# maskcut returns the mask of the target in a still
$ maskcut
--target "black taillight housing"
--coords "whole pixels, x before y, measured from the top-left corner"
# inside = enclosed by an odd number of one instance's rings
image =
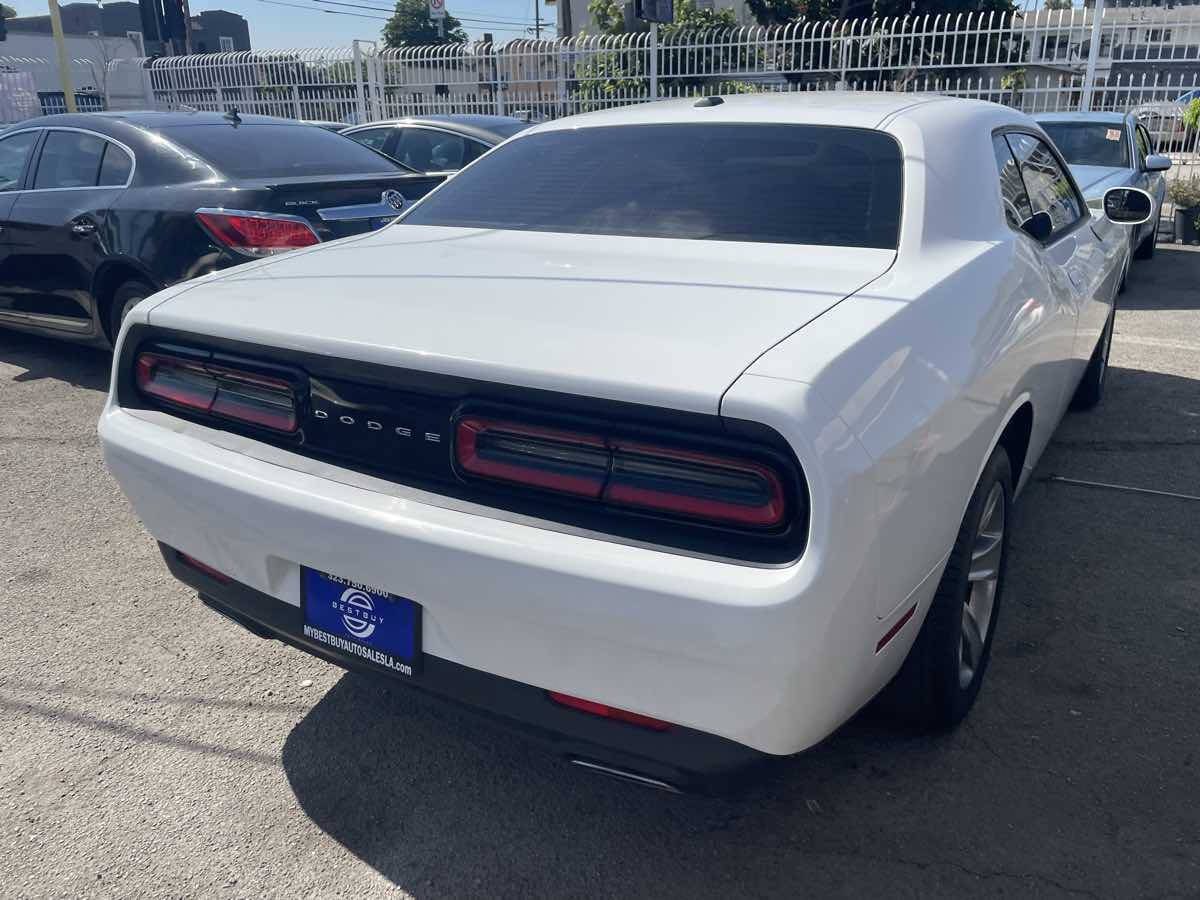
[[[793,515],[795,503],[778,461],[739,448],[701,449],[596,430],[577,430],[524,422],[518,419],[469,413],[455,419],[454,461],[461,478],[495,482],[590,500],[606,507],[653,514],[724,527],[769,531],[782,529]]]
[[[176,350],[152,348],[137,352],[134,364],[134,382],[141,395],[157,404],[201,416],[210,416],[258,429],[285,434],[294,434],[300,426],[300,404],[294,379],[281,372],[264,372],[255,363],[215,358],[204,351]]]

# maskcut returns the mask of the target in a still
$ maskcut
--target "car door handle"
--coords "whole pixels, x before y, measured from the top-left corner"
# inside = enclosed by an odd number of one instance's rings
[[[90,234],[95,232],[96,227],[93,222],[86,220],[80,220],[73,223],[70,230],[75,234],[82,235]]]

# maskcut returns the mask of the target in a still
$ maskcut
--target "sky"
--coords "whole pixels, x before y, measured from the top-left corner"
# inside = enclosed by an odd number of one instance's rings
[[[240,14],[248,21],[252,47],[259,49],[300,48],[338,46],[349,46],[354,39],[378,40],[391,4],[386,0],[341,0],[337,3],[313,0],[196,0],[188,0],[192,15],[207,9],[223,9]],[[472,38],[481,38],[485,32],[491,32],[496,40],[501,42],[526,35],[525,28],[533,26],[535,2],[539,2],[545,37],[554,37],[555,6],[546,6],[542,0],[446,0],[446,10],[461,21]],[[20,15],[42,15],[47,13],[47,0],[2,0]],[[62,5],[71,0],[58,0]]]

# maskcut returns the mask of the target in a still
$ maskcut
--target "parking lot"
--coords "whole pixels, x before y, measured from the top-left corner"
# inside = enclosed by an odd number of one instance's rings
[[[95,429],[108,381],[110,354],[0,331],[0,592],[7,628],[0,655],[0,893],[13,896],[680,896],[713,895],[920,896],[931,892],[999,896],[1196,896],[1200,891],[1200,730],[1197,649],[1200,623],[1200,252],[1163,245],[1154,261],[1137,264],[1118,314],[1108,395],[1096,412],[1067,416],[1018,508],[1007,594],[988,680],[973,715],[955,734],[929,739],[896,734],[867,712],[815,750],[779,765],[736,800],[672,796],[588,776],[487,725],[400,686],[388,687],[240,631],[210,612],[172,578],[102,462]],[[1082,486],[1054,476],[1192,496],[1184,497]]]

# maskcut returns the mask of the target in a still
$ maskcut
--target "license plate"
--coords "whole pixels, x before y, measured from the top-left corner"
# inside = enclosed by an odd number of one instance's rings
[[[304,637],[343,654],[369,663],[395,674],[411,676],[418,672],[421,653],[421,607],[411,600],[391,594],[378,588],[307,568],[302,568],[301,601]]]

